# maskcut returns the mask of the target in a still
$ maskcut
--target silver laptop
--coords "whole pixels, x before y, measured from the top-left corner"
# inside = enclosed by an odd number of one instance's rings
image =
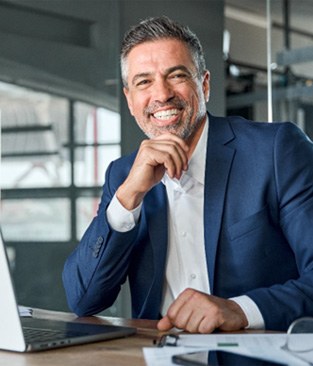
[[[5,246],[3,240],[2,234],[0,229],[0,349],[5,350],[21,352],[30,352],[81,344],[123,337],[131,335],[136,332],[136,328],[106,325],[81,323],[41,319],[29,317],[21,317],[19,312],[11,276],[10,269]]]

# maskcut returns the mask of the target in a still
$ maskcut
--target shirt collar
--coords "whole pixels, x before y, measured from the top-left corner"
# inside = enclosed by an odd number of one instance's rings
[[[209,120],[207,115],[205,124],[202,133],[195,149],[193,153],[189,162],[188,169],[185,174],[195,179],[200,183],[204,185],[205,175],[206,150],[208,136]]]

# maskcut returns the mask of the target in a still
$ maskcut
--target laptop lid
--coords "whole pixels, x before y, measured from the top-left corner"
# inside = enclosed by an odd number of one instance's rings
[[[23,333],[13,286],[10,271],[6,250],[3,240],[1,229],[0,230],[0,325],[0,349],[5,349],[23,352],[26,348],[26,346]]]
[[[136,329],[131,327],[125,327],[112,325],[83,323],[72,321],[62,321],[45,319],[27,318],[20,318],[19,312],[10,271],[5,245],[3,241],[2,233],[0,228],[0,349],[21,352],[36,351],[67,346],[117,338],[128,336],[136,333]],[[29,342],[26,341],[24,332],[27,330],[36,331],[40,331],[39,337]],[[43,336],[48,334],[48,339]]]

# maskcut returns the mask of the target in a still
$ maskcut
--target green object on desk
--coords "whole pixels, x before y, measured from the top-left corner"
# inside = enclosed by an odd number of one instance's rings
[[[217,343],[217,346],[220,347],[238,347],[239,345],[239,344],[234,342],[232,343],[226,342],[228,343],[222,342],[221,343]]]

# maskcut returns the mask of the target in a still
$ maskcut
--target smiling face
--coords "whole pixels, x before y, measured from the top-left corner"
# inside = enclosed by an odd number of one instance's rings
[[[191,140],[205,121],[206,111],[205,103],[209,97],[209,72],[206,71],[203,75],[199,76],[194,61],[188,48],[183,42],[175,39],[161,39],[156,41],[146,42],[136,46],[128,53],[126,65],[127,86],[124,90],[130,111],[145,134],[151,138],[156,137],[164,133],[172,133],[187,141]]]

